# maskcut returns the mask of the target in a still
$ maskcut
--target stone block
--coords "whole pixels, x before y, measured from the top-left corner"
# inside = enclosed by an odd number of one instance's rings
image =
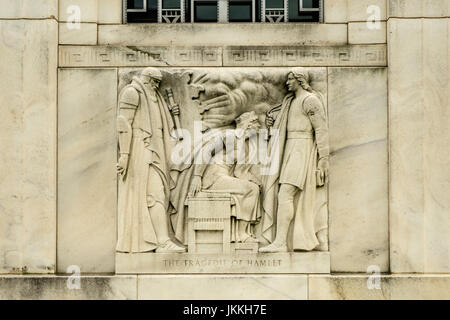
[[[58,271],[64,273],[69,265],[78,265],[83,273],[114,272],[115,244],[116,240],[117,186],[115,164],[117,160],[116,137],[117,69],[62,69],[59,73],[58,142]]]
[[[98,0],[59,0],[59,22],[71,22],[75,21],[84,22],[98,22]]]
[[[386,22],[382,22],[377,25],[372,23],[368,24],[367,22],[359,22],[355,23],[349,23],[349,44],[375,44],[386,43]]]
[[[122,24],[122,0],[98,0],[98,23],[103,24]]]
[[[21,19],[19,18],[33,19],[58,18],[58,0],[0,0],[0,19]]]
[[[448,35],[449,19],[409,19],[389,19],[389,57],[390,153],[390,233],[391,271],[398,273],[413,272],[449,272],[450,264],[449,248],[450,244],[450,198],[448,193],[450,180],[450,145],[448,124],[450,120],[448,111],[450,76],[448,49],[449,45]]]
[[[450,0],[388,0],[389,4],[389,17],[408,18],[431,17],[449,17],[450,7]]]
[[[324,17],[325,23],[344,23],[348,22],[348,17],[347,13],[348,9],[347,2],[349,0],[333,0],[329,1],[325,1],[324,4]]]
[[[97,24],[91,23],[80,23],[80,28],[73,28],[72,24],[64,23],[59,23],[59,43],[69,45],[78,45],[82,44],[89,45],[93,45],[97,44]]]
[[[268,24],[255,23],[213,24],[136,24],[114,25],[99,25],[99,44],[104,45],[142,46],[165,45],[189,46],[196,45],[279,45],[293,43],[301,45],[342,45],[347,43],[347,24],[341,24]]]
[[[384,271],[389,271],[388,200],[387,130],[387,70],[383,68],[330,68],[328,77],[329,103],[328,109],[329,115],[330,149],[331,153],[330,170],[329,205],[331,270],[335,272],[365,272],[368,266],[377,265]]]
[[[97,276],[80,276],[78,284],[75,276],[70,277],[66,276],[4,276],[0,277],[0,300],[125,300],[137,298],[137,276]]]
[[[260,300],[303,300],[307,299],[307,276],[303,275],[295,275],[275,276],[271,275],[251,276],[242,275],[230,276],[216,275],[158,276],[138,276],[138,299],[153,300]]]
[[[311,275],[308,280],[309,300],[446,300],[450,299],[450,276],[446,275],[382,275],[378,278],[374,275],[345,275],[327,276]],[[379,288],[376,287],[379,282]]]
[[[385,21],[387,17],[386,13],[387,9],[387,0],[348,0],[348,22],[366,22],[369,18],[371,21],[374,17],[379,15],[379,21]]]
[[[51,273],[55,272],[56,256],[56,147],[57,55],[58,37],[57,22],[53,20],[30,21],[26,20],[2,20],[0,24],[0,50],[2,57],[0,61],[0,105],[2,105],[2,116],[0,120],[0,145],[2,146],[0,176],[0,273],[7,273]]]

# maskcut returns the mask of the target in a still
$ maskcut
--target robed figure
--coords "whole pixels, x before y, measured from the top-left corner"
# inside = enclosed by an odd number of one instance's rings
[[[162,76],[159,70],[154,68],[146,68],[125,87],[120,94],[119,101],[117,123],[120,156],[117,166],[119,175],[118,198],[118,232],[117,251],[132,253],[154,251],[163,253],[178,252],[185,252],[185,248],[178,245],[170,239],[169,234],[168,212],[170,195],[170,191],[174,184],[170,176],[170,157],[171,151],[176,141],[171,135],[174,129],[174,125],[171,114],[164,99],[158,89]],[[173,111],[179,114],[179,109]]]

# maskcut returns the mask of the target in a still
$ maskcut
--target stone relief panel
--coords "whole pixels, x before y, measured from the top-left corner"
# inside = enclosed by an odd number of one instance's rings
[[[116,262],[116,273],[179,273],[218,272],[222,273],[261,272],[308,272],[329,273],[327,191],[328,185],[329,145],[327,111],[326,68],[205,68],[177,69],[148,67],[137,69],[120,69],[117,118],[118,156],[118,234]]]

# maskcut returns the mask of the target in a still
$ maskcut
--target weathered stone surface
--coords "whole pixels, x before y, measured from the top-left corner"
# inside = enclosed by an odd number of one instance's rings
[[[224,48],[223,55],[223,66],[296,66],[300,65],[305,66],[385,66],[387,62],[386,59],[386,49],[384,45],[368,46],[350,46],[288,46],[278,47],[274,46],[268,47],[232,46]]]
[[[347,24],[262,24],[258,23],[252,24],[237,23],[233,24],[202,24],[139,24],[117,25],[99,25],[99,44],[106,45],[121,45],[130,46],[171,45],[175,44],[179,46],[186,45],[279,45],[293,43],[301,45],[342,45],[347,43]]]
[[[69,265],[78,265],[83,273],[102,272],[114,272],[114,257],[116,236],[117,192],[115,163],[117,158],[115,113],[117,102],[117,69],[62,69],[59,73],[58,144],[58,272],[65,272]]]
[[[66,23],[59,23],[59,43],[69,45],[78,45],[82,44],[89,45],[93,45],[97,44],[97,24],[91,23],[80,23],[80,28],[72,29],[70,24]]]
[[[36,19],[49,18],[58,18],[58,0],[0,0],[0,18],[4,18],[8,19],[15,18],[32,18]]]
[[[330,1],[324,1],[324,17],[325,23],[344,23],[348,22],[348,13],[347,15],[348,9],[347,0],[334,0]]]
[[[118,24],[122,23],[122,0],[98,0],[98,23],[103,24]]]
[[[450,165],[449,116],[448,108],[449,98],[449,60],[448,19],[413,20],[397,19],[389,19],[389,55],[390,154],[390,227],[391,271],[396,272],[450,272],[450,260],[449,249],[450,243],[449,202]],[[404,51],[406,45],[409,49]]]
[[[79,289],[76,288],[77,282],[75,275],[69,276],[4,276],[0,277],[0,300],[114,300],[137,299],[137,276],[82,276],[79,280]]]
[[[359,22],[355,23],[349,23],[349,44],[375,44],[386,43],[386,22],[382,22],[379,24],[379,28],[376,28],[375,25],[371,25],[371,28],[369,28],[366,22]]]
[[[294,273],[330,273],[330,254],[327,252],[311,252],[299,253],[260,254],[256,255],[250,254],[229,255],[211,254],[171,254],[145,253],[135,254],[117,253],[116,260],[116,272],[119,274],[154,274],[169,273],[173,274],[188,273],[219,273],[227,274],[240,273],[244,274],[273,273],[279,274]]]
[[[388,12],[390,17],[409,17],[413,18],[422,17],[448,17],[450,12],[450,0],[388,0],[389,4]]]
[[[387,66],[387,60],[386,45],[347,45],[345,46],[284,46],[280,47],[272,46],[228,46],[224,47],[206,46],[167,47],[163,46],[128,47],[122,46],[59,46],[59,63],[61,67],[79,67],[146,66],[270,66],[291,66]]]
[[[375,275],[344,275],[328,276],[310,275],[308,281],[309,300],[437,300],[446,300],[450,299],[450,276],[446,275],[381,275],[379,279],[379,290],[376,287],[378,281]]]
[[[302,300],[307,299],[307,276],[303,275],[271,276],[272,275],[250,276],[241,275],[229,276],[212,275],[158,276],[138,276],[138,299],[159,300],[167,300],[171,299],[182,300],[289,300]]]
[[[53,20],[29,21],[0,21],[0,75],[0,104],[2,108],[2,116],[0,120],[0,145],[2,146],[0,176],[0,272],[10,272],[51,273],[55,271],[56,235],[56,131],[57,43],[57,23]]]
[[[195,46],[191,47],[171,47],[163,46],[141,47],[107,46],[60,46],[60,67],[86,67],[137,66],[220,66],[222,63],[222,49],[218,47]]]
[[[59,22],[66,22],[77,21],[75,15],[75,14],[80,13],[80,22],[97,22],[98,18],[98,5],[97,0],[59,0]]]
[[[331,150],[329,200],[331,270],[335,272],[365,272],[368,266],[377,265],[384,271],[389,271],[388,220],[388,194],[387,141],[387,70],[383,68],[330,68],[328,84],[329,96],[329,106],[330,146]]]
[[[379,19],[382,21],[386,21],[386,14],[387,0],[348,0],[348,21],[366,22],[372,16],[379,13],[380,15]],[[375,7],[378,8],[380,9],[375,9]]]

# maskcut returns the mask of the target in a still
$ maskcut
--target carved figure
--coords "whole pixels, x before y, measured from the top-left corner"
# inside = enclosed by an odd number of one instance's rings
[[[226,148],[226,135],[224,131],[214,139],[214,143],[218,145],[220,152],[214,153],[209,163],[196,165],[190,187],[190,194],[194,196],[199,191],[207,191],[226,192],[231,194],[235,201],[235,207],[232,213],[236,220],[236,230],[232,230],[232,237],[234,241],[239,242],[254,243],[258,242],[252,231],[252,225],[259,221],[260,217],[260,182],[258,177],[251,173],[248,161],[243,164],[236,163],[236,148]],[[239,136],[234,136],[233,139],[244,139],[242,145],[248,145],[249,136],[245,134],[251,129],[255,129],[254,134],[259,126],[256,117],[253,112],[240,116],[236,121],[238,130],[234,131],[234,134],[239,133]],[[235,159],[233,163],[226,163],[229,158]],[[227,152],[235,154],[227,158]]]
[[[314,93],[309,83],[310,79],[308,71],[302,68],[294,68],[288,75],[286,83],[289,93],[284,99],[276,120],[269,115],[266,119],[266,124],[274,129],[279,130],[279,135],[274,137],[278,139],[277,143],[271,145],[279,148],[279,159],[275,159],[280,164],[276,174],[266,176],[263,182],[264,187],[263,216],[263,235],[271,244],[258,250],[262,252],[288,252],[288,232],[291,222],[293,222],[292,244],[289,246],[294,250],[304,250],[309,251],[314,249],[327,250],[327,226],[326,209],[319,205],[318,197],[326,191],[324,187],[328,176],[329,157],[328,127],[325,107],[319,96]]]
[[[174,128],[173,120],[166,103],[158,89],[162,78],[161,72],[154,68],[146,68],[123,89],[119,98],[117,124],[120,156],[117,166],[119,176],[118,231],[117,252],[146,252],[154,250],[161,253],[174,252],[186,252],[185,248],[178,245],[170,239],[167,213],[168,209],[171,184],[169,159],[174,140],[170,135]],[[179,106],[174,105],[171,110],[175,115],[179,114]]]

